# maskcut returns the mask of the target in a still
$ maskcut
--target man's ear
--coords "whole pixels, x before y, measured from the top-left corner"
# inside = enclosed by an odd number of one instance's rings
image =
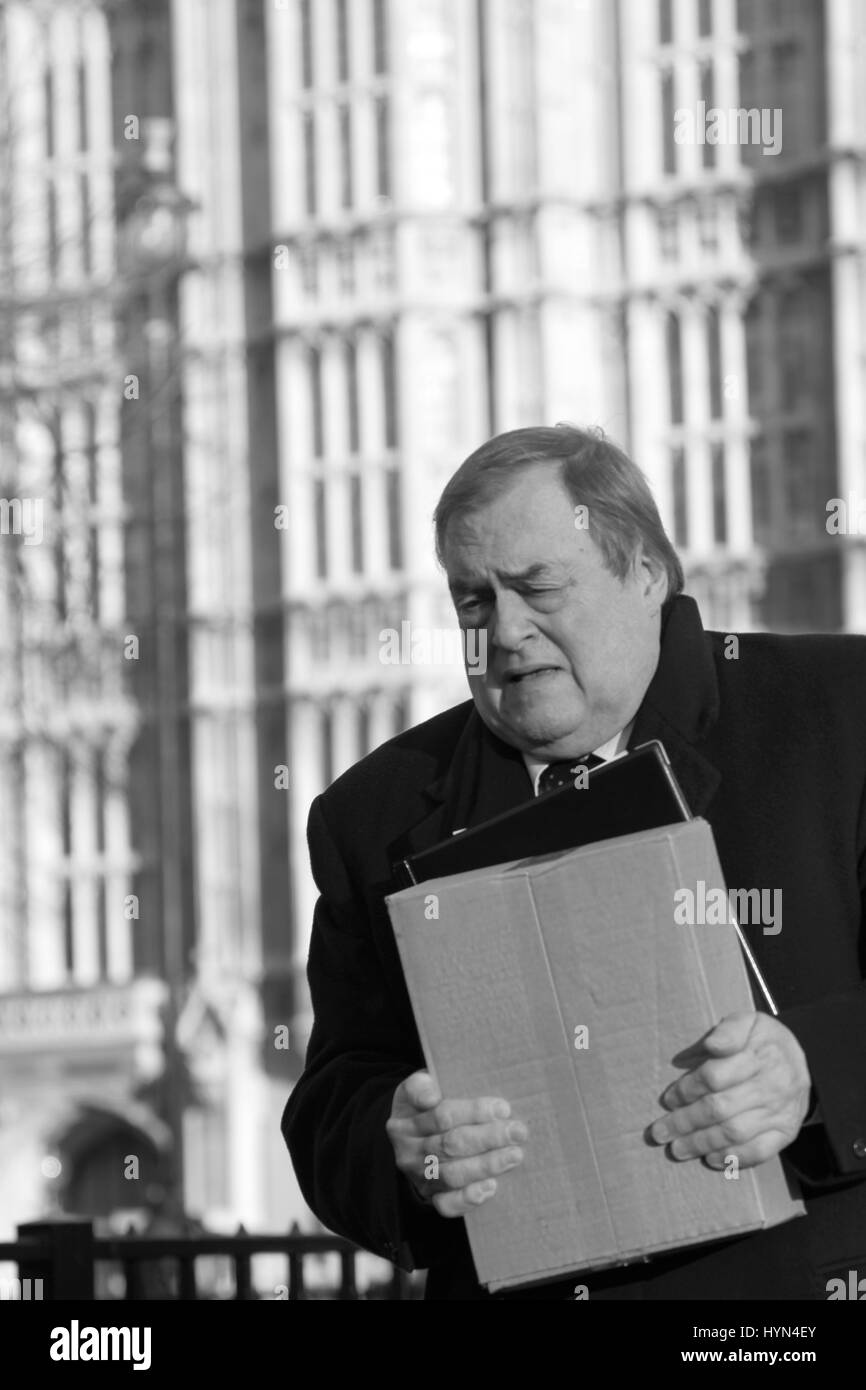
[[[636,578],[641,586],[641,591],[652,614],[660,611],[666,599],[668,590],[668,574],[663,564],[658,560],[647,555],[642,547],[634,561]]]

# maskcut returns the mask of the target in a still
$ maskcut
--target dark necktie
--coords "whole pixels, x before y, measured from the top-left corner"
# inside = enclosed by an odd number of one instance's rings
[[[593,754],[588,754],[583,756],[554,762],[544,769],[540,775],[538,785],[538,795],[569,785],[573,785],[579,768],[584,767],[589,770],[601,765],[605,760]]]

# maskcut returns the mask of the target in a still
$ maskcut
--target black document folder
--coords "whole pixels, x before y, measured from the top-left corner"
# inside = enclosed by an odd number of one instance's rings
[[[599,841],[691,819],[691,814],[660,741],[653,741],[589,771],[580,786],[569,785],[543,795],[471,829],[465,830],[393,866],[400,888],[440,877],[532,856],[563,851]]]
[[[587,772],[585,785],[569,785],[535,798],[476,827],[457,832],[448,839],[406,858],[392,867],[399,890],[432,879],[536,856],[556,853],[605,840],[692,819],[692,815],[672,769],[663,745],[656,739]],[[731,916],[753,980],[756,1005],[776,1015],[778,1011],[743,932]]]

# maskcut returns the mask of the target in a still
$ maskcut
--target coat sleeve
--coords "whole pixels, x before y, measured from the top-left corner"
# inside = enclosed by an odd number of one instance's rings
[[[782,1011],[778,1019],[794,1033],[805,1053],[820,1111],[821,1124],[806,1127],[784,1155],[803,1181],[819,1186],[859,1177],[866,1178],[866,982],[850,990]],[[859,865],[862,902],[860,942],[862,954],[866,949],[866,852]]]
[[[821,1124],[802,1131],[800,1140],[787,1151],[790,1161],[806,1181],[831,1181],[846,1177],[866,1177],[866,984],[859,989],[784,1011],[778,1017],[796,1036],[805,1053],[820,1111]]]
[[[448,1255],[463,1222],[448,1221],[418,1198],[397,1168],[386,1127],[396,1086],[425,1063],[415,1033],[405,1026],[405,1003],[394,998],[378,955],[363,894],[353,884],[318,797],[310,810],[308,833],[312,870],[320,895],[315,910],[308,963],[308,976],[314,1019],[303,1072],[284,1110],[282,1129],[305,1201],[326,1227],[406,1269],[423,1268]]]

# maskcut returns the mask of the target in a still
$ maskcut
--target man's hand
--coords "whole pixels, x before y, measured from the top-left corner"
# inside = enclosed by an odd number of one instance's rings
[[[762,1163],[795,1140],[808,1111],[811,1080],[804,1053],[793,1033],[771,1015],[744,1011],[728,1016],[678,1060],[692,1068],[666,1090],[660,1101],[669,1113],[651,1126],[650,1136],[658,1144],[670,1144],[670,1156],[680,1160],[703,1157],[709,1166],[720,1169],[732,1155],[744,1169]]]
[[[528,1137],[526,1127],[519,1121],[509,1121],[511,1111],[508,1102],[500,1098],[445,1100],[427,1070],[411,1074],[396,1090],[386,1129],[394,1149],[397,1167],[405,1174],[421,1197],[431,1201],[442,1217],[460,1217],[496,1192],[496,1176],[521,1163],[524,1151],[516,1146]]]

